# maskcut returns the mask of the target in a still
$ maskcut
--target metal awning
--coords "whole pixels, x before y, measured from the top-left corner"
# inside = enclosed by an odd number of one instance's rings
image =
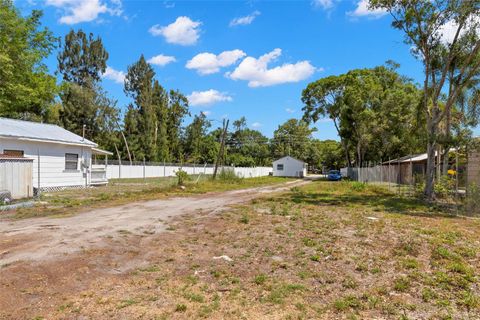
[[[98,155],[113,155],[113,153],[109,151],[104,150],[97,148],[92,148],[92,153]]]

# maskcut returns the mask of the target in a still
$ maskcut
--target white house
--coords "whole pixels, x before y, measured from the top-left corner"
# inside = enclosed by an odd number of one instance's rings
[[[97,144],[56,125],[3,118],[0,118],[0,154],[8,156],[21,157],[33,159],[32,185],[35,189],[46,190],[53,190],[68,187],[82,187],[107,183],[106,170],[106,165],[92,166],[92,154],[102,155],[106,157],[112,153],[97,148]]]
[[[307,174],[307,163],[289,156],[287,156],[277,160],[273,162],[273,176],[288,177],[305,177]]]

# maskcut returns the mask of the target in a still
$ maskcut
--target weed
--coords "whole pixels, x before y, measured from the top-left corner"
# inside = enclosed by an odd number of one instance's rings
[[[189,300],[193,302],[202,303],[206,300],[205,299],[204,296],[199,294],[193,293],[185,293],[184,297]]]
[[[122,300],[117,307],[118,309],[122,309],[124,308],[138,303],[139,302],[133,299],[125,299],[127,300]]]
[[[313,247],[317,244],[316,243],[313,239],[307,238],[305,238],[302,240],[304,245],[308,247]]]
[[[185,312],[187,310],[187,306],[184,304],[177,304],[175,308],[175,312]]]
[[[342,282],[342,284],[343,288],[348,289],[354,289],[358,287],[358,284],[354,278],[350,276],[346,276]]]
[[[254,283],[258,285],[261,285],[265,283],[267,279],[267,276],[264,274],[258,274],[260,275],[256,275],[254,279]]]
[[[394,288],[396,291],[403,292],[407,291],[410,288],[411,284],[410,280],[406,276],[402,276],[394,280]]]
[[[419,264],[417,260],[413,258],[405,258],[402,262],[402,266],[406,269],[417,269],[419,268]]]
[[[243,215],[242,213],[242,217],[239,220],[239,222],[244,224],[248,224],[250,220],[248,214],[244,213]]]
[[[361,301],[356,297],[352,295],[348,295],[340,299],[335,300],[334,302],[334,306],[336,310],[340,311],[344,311],[348,309],[359,309],[362,305]]]
[[[267,297],[265,301],[276,304],[280,304],[283,303],[285,298],[287,297],[292,293],[297,291],[301,291],[306,290],[304,286],[300,284],[280,284],[275,287],[270,293]]]

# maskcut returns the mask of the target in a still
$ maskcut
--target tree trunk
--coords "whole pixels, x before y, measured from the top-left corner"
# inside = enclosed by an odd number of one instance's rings
[[[357,163],[358,161],[357,167],[362,167],[362,162],[363,158],[362,160],[361,146],[359,142],[357,145]]]
[[[434,190],[435,168],[435,157],[437,133],[436,127],[433,120],[430,116],[427,116],[427,134],[428,138],[427,147],[427,167],[426,171],[424,195],[429,200],[434,200]]]
[[[347,163],[347,167],[352,167],[352,165],[350,155],[348,149],[348,147],[346,143],[343,139],[341,139],[341,143],[344,150]]]

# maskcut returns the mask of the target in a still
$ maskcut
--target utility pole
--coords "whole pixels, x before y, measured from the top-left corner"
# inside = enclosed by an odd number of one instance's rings
[[[86,126],[87,125],[83,124],[82,129],[82,141],[86,140],[85,139],[85,134]]]
[[[213,179],[215,179],[217,174],[219,163],[223,156],[225,144],[226,136],[228,128],[229,120],[226,120],[226,122],[224,118],[223,123],[223,127],[221,140],[221,144],[220,148],[216,161],[213,175]]]

